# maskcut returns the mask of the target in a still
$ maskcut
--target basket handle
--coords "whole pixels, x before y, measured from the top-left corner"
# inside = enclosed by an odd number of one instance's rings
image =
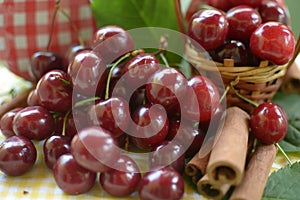
[[[184,19],[182,11],[181,3],[180,0],[174,0],[175,10],[177,22],[179,30],[181,33],[186,34],[185,26],[184,23]]]
[[[300,51],[300,33],[298,36],[297,43],[296,44],[294,53],[292,58],[287,65],[287,69],[291,67],[289,66],[293,66],[292,65],[295,61]]]

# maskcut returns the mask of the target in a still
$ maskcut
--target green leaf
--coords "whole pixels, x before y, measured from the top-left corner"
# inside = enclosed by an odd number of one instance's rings
[[[99,27],[106,25],[111,25],[113,24],[121,26],[127,30],[135,28],[146,27],[162,27],[171,29],[178,30],[174,2],[173,0],[113,0],[109,1],[105,0],[93,0],[91,3],[95,18]]]
[[[295,200],[299,199],[300,195],[299,185],[300,175],[300,162],[296,162],[298,163],[294,163],[291,167],[287,166],[283,168],[282,168],[276,172],[273,172],[270,176],[267,182],[263,197],[262,199],[265,200]]]
[[[288,132],[284,139],[279,143],[286,153],[287,152],[292,152],[296,154],[300,154],[300,112],[297,112],[300,106],[300,95],[296,94],[292,94],[288,95],[281,93],[283,92],[278,92],[272,101],[276,103],[282,107],[286,112],[288,116],[289,120]]]

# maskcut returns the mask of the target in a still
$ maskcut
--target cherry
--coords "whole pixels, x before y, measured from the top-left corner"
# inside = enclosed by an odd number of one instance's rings
[[[33,54],[31,58],[31,69],[34,76],[37,81],[45,74],[49,71],[56,69],[62,69],[63,63],[63,61],[61,57],[57,54],[53,52],[49,51],[38,51]]]
[[[73,156],[69,153],[60,156],[55,164],[53,168],[53,172],[55,181],[59,188],[68,194],[75,195],[83,194],[87,192],[94,186],[96,178],[96,173],[86,169],[80,166],[76,161]]]
[[[222,10],[226,12],[227,11],[232,7],[234,6],[229,2],[231,1],[225,0],[227,1],[221,0],[207,0],[207,4],[216,8]]]
[[[238,40],[246,42],[248,42],[251,36],[251,35],[262,22],[262,20],[258,11],[253,8],[249,6],[243,5],[238,6],[234,7],[227,11],[226,15],[229,25],[228,37],[231,39]]]
[[[99,54],[96,55],[94,51],[83,51],[78,53],[70,64],[68,68],[68,73],[71,77],[74,89],[75,92],[83,95],[88,97],[92,96],[92,97],[96,96],[103,97],[104,95],[105,87],[107,79],[108,71],[106,68],[106,65],[101,55]]]
[[[13,120],[15,116],[17,113],[18,112],[24,108],[17,107],[7,112],[1,117],[0,122],[0,129],[3,135],[7,138],[8,138],[15,135],[15,132],[13,130]]]
[[[209,79],[204,76],[198,75],[190,78],[188,82],[187,92],[186,96],[190,97],[184,99],[183,107],[183,111],[182,115],[186,118],[195,121],[199,121],[201,122],[210,120],[213,114],[218,107],[220,98],[218,89],[214,83]]]
[[[118,137],[126,132],[129,126],[130,118],[129,106],[127,102],[123,99],[118,97],[114,97],[103,100],[102,100],[91,106],[88,112],[88,116],[90,121],[92,125],[99,126],[103,127],[103,128],[109,130],[113,137]]]
[[[201,6],[205,5],[206,4],[206,0],[192,0],[189,5],[186,12],[185,17],[186,21],[189,22],[193,14],[199,10],[200,10]]]
[[[256,7],[260,6],[262,1],[263,0],[228,0],[233,6],[244,5],[248,5],[255,8]]]
[[[172,113],[177,112],[181,100],[185,97],[187,85],[187,80],[183,74],[178,70],[174,68],[162,68],[157,71],[150,77],[146,86],[146,96],[150,103],[162,105],[168,113]]]
[[[53,70],[51,71],[46,73],[39,81],[36,88],[37,92],[40,102],[41,105],[46,108],[50,111],[62,113],[68,111],[72,106],[72,87],[71,80],[68,74],[65,72],[61,70]]]
[[[278,105],[274,103],[270,102],[266,102],[261,104],[253,111],[253,112],[251,116],[250,121],[251,132],[263,143],[267,144],[271,144],[276,143],[282,140],[285,136],[287,132],[288,128],[288,118],[284,110]]]
[[[141,181],[139,191],[139,198],[142,200],[148,200],[152,199],[161,200],[168,199],[173,200],[177,200],[181,199],[184,193],[184,181],[182,177],[176,170],[171,167],[166,167],[162,168],[154,169],[149,172],[147,172]]]
[[[114,168],[110,171],[101,173],[99,177],[99,181],[104,190],[110,194],[117,197],[122,197],[127,196],[134,192],[136,190],[141,179],[141,174],[139,169],[137,165],[134,160],[127,156],[123,155],[122,155],[115,164]]]
[[[13,129],[16,135],[21,135],[33,140],[42,140],[46,138],[52,134],[54,130],[54,120],[51,114],[48,110],[43,107],[39,106],[31,106],[24,108],[17,113],[16,114],[14,118],[12,123],[13,125]]]
[[[293,34],[291,30],[286,26],[279,22],[266,22],[257,28],[253,33],[250,40],[250,46],[251,50],[254,54],[262,59],[268,60],[274,64],[278,65],[282,65],[287,63],[292,57],[294,53],[295,47],[295,39]]]
[[[188,27],[188,35],[206,50],[211,50],[216,48],[224,42],[226,38],[228,31],[228,24],[227,20],[225,16],[221,11],[214,9],[203,9],[198,11],[194,14],[189,22]]]
[[[29,94],[27,98],[27,105],[30,106],[36,106],[41,105],[41,103],[36,89],[33,89]]]
[[[78,132],[78,134],[74,136],[71,142],[71,152],[78,164],[85,168],[95,172],[102,172],[109,171],[114,165],[117,161],[119,157],[120,152],[117,143],[113,137],[112,137],[110,132],[100,127],[92,126],[91,127],[87,127]]]
[[[73,60],[77,54],[83,51],[88,50],[93,50],[89,47],[84,45],[80,45],[76,44],[78,45],[72,45],[67,51],[65,55],[65,62],[66,62],[64,66],[64,71],[67,71],[68,66]]]
[[[158,104],[154,105],[147,104],[141,106],[133,113],[132,118],[135,123],[131,124],[130,133],[132,142],[140,149],[150,150],[158,145],[163,142],[168,132],[168,128],[169,122],[166,113],[162,106]]]
[[[12,176],[18,176],[23,174],[30,170],[33,166],[36,160],[37,153],[34,145],[30,140],[25,137],[21,136],[12,136],[5,140],[0,144],[0,170],[7,175]]]
[[[244,66],[248,64],[248,51],[246,47],[242,42],[235,40],[231,40],[227,41],[223,44],[217,48],[212,56],[213,60],[223,63],[224,59],[233,59],[234,61],[234,65],[237,66]]]
[[[172,167],[180,173],[182,173],[184,168],[185,160],[185,151],[184,149],[178,142],[174,141],[164,141],[158,146],[152,149],[151,154],[150,152],[148,160],[150,170],[159,167],[163,167],[170,166]]]
[[[124,75],[125,80],[128,84],[141,86],[145,84],[150,76],[160,68],[159,62],[157,58],[152,54],[146,53],[141,53],[129,60],[125,66],[125,77]]]
[[[286,25],[289,25],[289,18],[286,12],[277,2],[270,0],[263,0],[258,10],[261,16],[263,24],[264,22],[273,21],[280,22]]]
[[[44,160],[46,164],[46,165],[49,169],[53,169],[53,167],[59,157],[62,155],[70,152],[70,141],[68,137],[61,135],[53,135],[49,137],[44,141],[43,148]]]
[[[99,28],[93,36],[92,40],[91,45],[96,54],[98,54],[102,55],[105,62],[107,64],[111,63],[118,58],[123,55],[127,53],[132,51],[134,48],[134,43],[132,38],[128,32],[126,31],[121,27],[113,25],[109,25]]]

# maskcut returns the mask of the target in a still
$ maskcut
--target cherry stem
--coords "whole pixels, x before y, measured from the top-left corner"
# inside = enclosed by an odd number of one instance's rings
[[[288,156],[279,144],[280,143],[277,143],[275,144],[280,151],[288,162],[291,167],[292,163],[292,162]]]
[[[57,78],[61,81],[63,81],[61,82],[67,86],[71,86],[71,83],[68,81],[64,79],[59,76],[56,76],[56,78]]]
[[[51,44],[53,33],[54,26],[55,20],[57,13],[58,10],[60,6],[60,0],[57,0],[56,2],[54,11],[53,16],[51,22],[50,33],[48,43],[46,49],[46,51],[50,51],[49,50]]]
[[[221,103],[223,101],[230,89],[230,88],[229,84],[225,89],[225,90],[221,97],[220,98],[219,102]]]
[[[60,7],[59,6],[59,11],[67,18],[71,25],[73,30],[74,30],[77,36],[78,41],[81,46],[84,46],[84,43],[82,38],[81,38],[78,30],[71,18],[65,10]]]
[[[117,60],[112,66],[109,72],[106,85],[105,98],[106,100],[109,96],[110,81],[112,74],[113,70],[123,61],[128,58],[132,56],[135,56],[139,54],[144,52],[144,50],[140,49],[136,50],[135,50],[131,52],[127,53]]]
[[[184,20],[181,7],[181,1],[179,0],[174,0],[175,8],[176,15],[178,27],[180,32],[182,33],[186,33],[185,32]]]
[[[102,99],[99,97],[93,97],[88,99],[87,99],[77,102],[74,104],[74,108],[75,108],[79,107],[84,106],[94,101]]]
[[[257,102],[253,101],[246,97],[240,94],[233,86],[232,84],[231,87],[231,88],[238,97],[251,104],[255,106],[256,107],[258,107],[259,104]]]
[[[68,110],[65,115],[63,121],[62,135],[65,136],[66,132],[65,134],[66,130],[66,126],[67,120],[71,112],[71,110]]]

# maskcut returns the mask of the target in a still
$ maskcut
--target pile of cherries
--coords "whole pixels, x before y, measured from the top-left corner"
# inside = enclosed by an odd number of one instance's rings
[[[218,122],[225,108],[221,106],[219,91],[213,82],[204,76],[198,75],[187,78],[179,69],[161,65],[160,59],[157,55],[163,56],[163,52],[159,50],[153,53],[140,49],[134,49],[134,42],[129,33],[119,26],[109,25],[97,30],[92,39],[90,47],[78,45],[71,47],[66,56],[62,57],[52,52],[36,52],[32,58],[32,70],[36,80],[36,88],[32,90],[27,99],[28,106],[24,108],[16,108],[4,114],[0,120],[0,128],[2,133],[6,138],[0,145],[0,170],[5,174],[11,176],[18,176],[27,172],[34,164],[38,153],[43,153],[46,166],[53,170],[54,178],[58,186],[65,192],[73,195],[87,193],[94,185],[97,178],[102,188],[111,195],[121,197],[129,195],[136,191],[141,199],[181,199],[184,193],[183,169],[186,159],[190,159],[199,151],[211,122]],[[253,131],[262,142],[269,143],[279,142],[284,136],[287,128],[287,118],[283,110],[273,103],[264,103],[252,115],[251,124]],[[138,164],[130,155],[130,151],[147,153],[149,170],[145,173],[140,170]],[[43,141],[43,152],[37,152],[33,141]]]
[[[188,23],[188,32],[189,36],[207,50],[215,61],[223,63],[223,59],[233,59],[235,66],[258,66],[261,60],[267,60],[276,65],[282,65],[287,63],[293,56],[295,45],[295,39],[293,34],[289,27],[290,20],[286,8],[282,7],[279,1],[275,0],[215,0],[207,0],[206,3],[213,7],[203,7],[203,1],[195,0],[191,6],[186,16]],[[198,10],[199,9],[202,5],[202,9]]]

